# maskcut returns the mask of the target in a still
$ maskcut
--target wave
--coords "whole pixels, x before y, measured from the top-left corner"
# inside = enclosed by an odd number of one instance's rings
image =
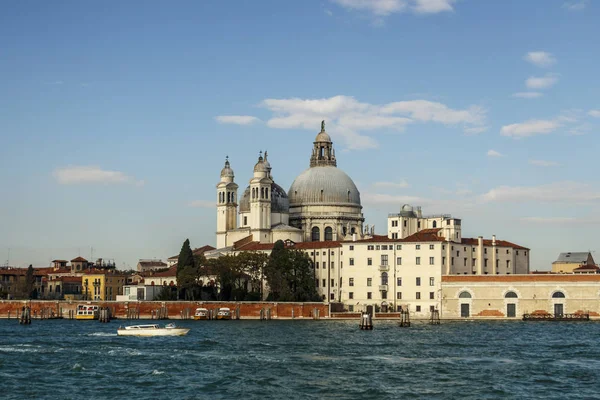
[[[95,333],[91,333],[87,334],[87,336],[91,336],[106,337],[114,337],[118,335],[116,333],[100,332],[93,332]]]

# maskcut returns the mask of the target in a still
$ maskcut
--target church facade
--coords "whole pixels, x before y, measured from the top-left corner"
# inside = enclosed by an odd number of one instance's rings
[[[350,177],[338,167],[333,143],[322,122],[320,131],[315,138],[308,168],[295,179],[287,192],[273,180],[267,152],[260,154],[254,167],[253,176],[238,202],[238,186],[235,182],[235,174],[227,158],[220,175],[220,180],[217,186],[217,249],[226,248],[243,239],[272,244],[278,240],[289,240],[296,243],[303,242],[337,241],[355,238],[364,238],[369,232],[363,232],[364,219],[359,191]]]

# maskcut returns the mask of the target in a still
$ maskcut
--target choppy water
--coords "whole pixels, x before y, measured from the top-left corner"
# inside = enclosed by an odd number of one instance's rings
[[[600,386],[597,375],[600,371],[600,323],[455,322],[434,326],[414,323],[412,328],[399,328],[396,323],[376,321],[374,331],[359,331],[356,321],[185,321],[178,324],[192,328],[186,337],[139,338],[115,336],[119,321],[103,324],[96,321],[33,321],[32,326],[19,326],[16,320],[0,320],[0,398],[5,399],[236,399],[396,399],[400,398],[479,399],[513,398],[518,399],[600,399]]]

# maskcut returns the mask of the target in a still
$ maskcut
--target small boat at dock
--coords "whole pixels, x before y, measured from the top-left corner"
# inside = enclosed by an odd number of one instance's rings
[[[80,320],[93,320],[98,319],[99,315],[99,307],[100,306],[96,305],[81,304],[77,306],[75,319]]]
[[[178,327],[173,324],[168,324],[164,327],[161,327],[157,324],[148,324],[146,325],[136,325],[123,327],[119,327],[117,331],[117,336],[142,336],[146,337],[155,336],[183,336],[187,334],[191,329]]]
[[[231,310],[228,308],[222,307],[224,308],[219,308],[216,318],[218,320],[230,320],[231,318]]]
[[[208,320],[209,318],[209,310],[205,308],[198,308],[196,310],[195,309],[194,320]]]

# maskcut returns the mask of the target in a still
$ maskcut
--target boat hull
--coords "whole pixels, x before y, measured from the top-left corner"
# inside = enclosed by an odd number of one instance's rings
[[[194,316],[194,320],[207,320],[209,319],[208,316]]]
[[[131,330],[125,329],[117,329],[117,336],[139,336],[143,337],[164,336],[182,336],[186,335],[191,329],[183,328],[162,328],[158,329],[150,329],[146,330],[142,329]]]

